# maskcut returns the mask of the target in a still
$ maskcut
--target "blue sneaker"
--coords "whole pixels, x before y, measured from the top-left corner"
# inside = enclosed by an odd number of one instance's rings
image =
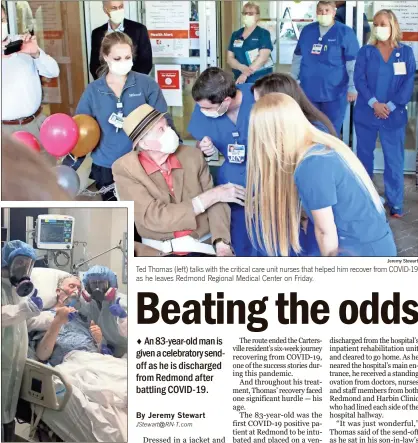
[[[390,209],[390,213],[391,217],[396,218],[402,218],[404,214],[402,209],[398,207],[393,207]]]

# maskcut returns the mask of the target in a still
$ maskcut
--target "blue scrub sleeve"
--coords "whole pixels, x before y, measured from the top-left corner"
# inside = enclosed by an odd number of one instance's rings
[[[290,73],[292,77],[296,80],[299,80],[300,71],[301,67],[302,57],[301,55],[296,55],[296,53],[295,53],[292,60],[291,73]]]
[[[373,97],[368,101],[368,105],[372,108],[373,108],[373,105],[379,101],[374,97]]]
[[[192,135],[194,139],[200,141],[206,136],[210,136],[210,132],[208,128],[207,121],[205,121],[206,117],[200,112],[200,108],[198,104],[196,104],[189,123],[187,131]]]
[[[334,175],[334,170],[335,166],[330,155],[326,154],[311,155],[302,160],[295,172],[295,181],[304,209],[310,211],[317,210],[333,206],[337,203],[337,196],[336,185]]]
[[[228,47],[228,51],[234,52],[234,49],[233,44],[236,39],[237,39],[236,36],[236,32],[233,32],[231,36],[230,42]]]
[[[349,80],[348,86],[349,86],[348,92],[352,93],[356,93],[357,91],[354,84],[354,74],[355,64],[355,60],[351,60],[346,62],[346,67]]]
[[[407,74],[405,75],[402,82],[400,82],[399,87],[395,92],[394,90],[393,96],[389,97],[391,102],[392,102],[397,106],[406,106],[411,99],[414,89],[414,81],[416,68],[416,64],[415,57],[413,51],[410,47],[406,46],[404,47],[406,54],[406,70]]]
[[[368,54],[367,47],[362,47],[359,52],[356,61],[354,73],[354,84],[358,92],[365,100],[368,104],[374,96],[370,91],[368,86],[366,73],[366,69],[368,61]]]
[[[390,111],[392,112],[396,109],[396,105],[393,102],[389,101],[386,105],[387,105]]]
[[[294,57],[295,55],[302,56],[301,44],[300,43],[301,41],[304,37],[304,33],[305,29],[302,29],[297,45],[294,52]]]
[[[360,47],[356,35],[352,29],[348,28],[347,32],[344,37],[343,42],[343,48],[344,58],[346,62],[353,60],[355,60],[358,55]]]
[[[75,112],[75,115],[86,114],[84,115],[89,115],[93,117],[95,117],[95,116],[92,109],[91,102],[91,93],[90,88],[87,88],[83,93],[81,97]]]
[[[260,45],[259,49],[268,49],[271,51],[273,50],[272,39],[271,41],[271,36],[270,32],[266,29],[262,29],[262,32],[260,38]]]

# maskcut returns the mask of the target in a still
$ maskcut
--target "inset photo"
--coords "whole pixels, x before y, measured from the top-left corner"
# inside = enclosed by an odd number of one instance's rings
[[[1,209],[2,245],[1,263],[2,281],[1,312],[2,340],[1,345],[2,365],[1,393],[2,441],[127,442],[127,359],[128,209],[123,207],[33,208],[11,207]]]

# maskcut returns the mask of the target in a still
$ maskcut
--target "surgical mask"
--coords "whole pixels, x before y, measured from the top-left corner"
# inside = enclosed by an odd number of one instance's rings
[[[2,22],[1,35],[2,41],[6,40],[8,36],[8,24]]]
[[[160,152],[167,154],[171,154],[175,152],[177,149],[179,145],[179,138],[178,136],[172,128],[166,128],[166,129],[163,134],[159,139],[158,141],[160,144]]]
[[[115,75],[122,76],[127,75],[131,70],[133,66],[133,63],[132,58],[131,60],[117,61],[111,61],[107,62],[109,67],[109,71],[113,74]]]
[[[386,27],[376,26],[373,30],[375,36],[377,40],[382,41],[386,41],[390,38],[391,32],[390,27]]]
[[[222,102],[221,104],[217,110],[216,111],[212,111],[202,110],[201,108],[201,112],[207,117],[212,118],[218,118],[222,116],[228,111],[229,106],[228,104],[224,111],[220,111],[221,108],[223,104]]]
[[[251,16],[245,15],[243,19],[243,22],[244,26],[249,28],[253,27],[256,23],[256,21],[255,16]]]
[[[113,23],[118,25],[122,23],[124,19],[124,9],[118,9],[120,10],[110,11],[109,16],[110,14],[110,19]]]
[[[318,21],[321,26],[326,27],[330,26],[333,22],[334,19],[332,15],[328,14],[326,15],[318,15],[317,18]]]

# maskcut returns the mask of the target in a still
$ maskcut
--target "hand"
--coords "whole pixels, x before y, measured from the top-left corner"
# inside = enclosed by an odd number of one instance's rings
[[[98,345],[100,346],[103,337],[102,332],[100,327],[93,322],[95,321],[91,321],[90,330],[90,332],[93,337],[93,338]]]
[[[220,241],[215,245],[216,251],[216,255],[219,257],[233,257],[235,256],[230,246],[221,241]]]
[[[247,77],[251,76],[254,72],[254,71],[251,67],[244,65],[242,65],[240,70],[243,75]]]
[[[112,357],[113,353],[106,345],[101,345],[101,346],[100,350],[101,354],[106,355],[111,355]]]
[[[216,149],[210,137],[206,136],[200,141],[199,146],[199,147],[205,156],[209,157],[213,155],[216,151]]]
[[[220,202],[231,203],[235,203],[244,206],[245,204],[245,196],[246,192],[245,188],[239,185],[229,183],[224,185],[221,185],[215,188],[217,190],[219,199],[217,200]]]
[[[42,310],[43,308],[43,302],[41,298],[36,294],[38,294],[38,290],[36,288],[34,293],[30,298],[32,302],[36,305],[39,310]]]
[[[38,58],[40,54],[40,50],[38,45],[37,42],[36,36],[30,36],[32,35],[28,33],[22,36],[23,43],[20,51],[21,53],[25,53],[30,55],[34,58]]]
[[[126,318],[127,317],[127,313],[126,312],[120,305],[120,298],[121,300],[120,296],[115,303],[109,307],[109,310],[112,315],[116,317],[122,318]]]
[[[358,96],[358,95],[359,94],[355,93],[348,92],[347,95],[347,101],[350,103],[355,102]]]
[[[380,119],[386,119],[389,117],[390,111],[387,105],[385,104],[376,102],[375,104],[374,102],[373,108],[375,112],[375,116]]]
[[[56,315],[55,319],[61,324],[63,325],[65,324],[69,321],[73,320],[74,317],[76,312],[77,312],[74,308],[70,307],[65,307],[65,306],[56,309]]]
[[[236,81],[236,84],[244,84],[246,81],[248,77],[246,75],[242,74],[241,74]]]

